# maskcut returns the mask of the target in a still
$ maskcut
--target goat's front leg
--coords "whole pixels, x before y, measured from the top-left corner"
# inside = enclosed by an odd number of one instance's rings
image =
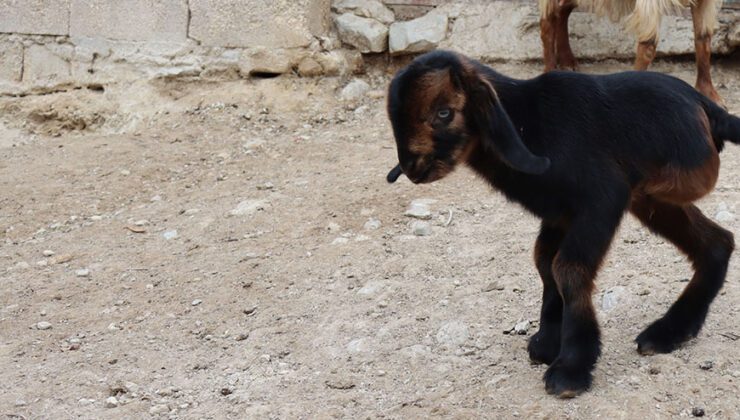
[[[535,264],[543,284],[543,294],[539,330],[531,338],[528,344],[529,358],[536,363],[551,364],[559,354],[561,342],[561,325],[563,310],[563,302],[554,279],[552,269],[552,264],[564,235],[561,229],[543,222],[535,246]]]
[[[600,264],[609,247],[613,236],[618,226],[627,203],[628,192],[597,203],[593,202],[583,203],[591,208],[581,212],[571,223],[554,259],[552,267],[553,276],[563,303],[561,335],[561,344],[558,356],[552,363],[545,373],[544,379],[547,392],[562,398],[574,397],[590,387],[592,380],[592,371],[600,354],[600,333],[592,301],[594,282]]]

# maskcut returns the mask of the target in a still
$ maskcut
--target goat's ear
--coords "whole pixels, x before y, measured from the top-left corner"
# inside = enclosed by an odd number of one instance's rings
[[[524,144],[498,97],[490,82],[477,74],[467,86],[467,93],[477,131],[484,148],[497,154],[509,167],[526,174],[539,175],[545,172],[550,166],[550,160],[546,157],[535,156]]]

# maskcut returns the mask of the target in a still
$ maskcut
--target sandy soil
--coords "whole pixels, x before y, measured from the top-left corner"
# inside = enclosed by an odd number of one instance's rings
[[[541,287],[530,256],[539,223],[463,168],[439,183],[417,187],[404,178],[389,186],[383,177],[397,161],[382,97],[388,72],[376,70],[362,77],[373,89],[358,102],[337,99],[348,79],[274,79],[215,83],[164,81],[0,100],[0,416],[6,418],[369,418],[670,418],[702,409],[708,418],[740,418],[740,266],[734,258],[725,288],[715,302],[701,335],[673,354],[643,357],[635,352],[634,337],[674,301],[691,275],[690,267],[671,245],[651,235],[628,215],[600,274],[594,299],[603,331],[604,351],[596,370],[593,390],[573,400],[558,400],[546,394],[541,380],[545,367],[530,364],[526,351],[527,338],[536,331]],[[724,227],[740,233],[740,148],[729,145],[722,154],[723,164],[717,190],[699,204],[710,217],[726,209]],[[740,114],[740,62],[724,60],[715,69],[715,79],[731,110]],[[431,236],[414,236],[404,212],[413,199],[432,199]],[[693,81],[691,62],[660,62],[655,69]],[[510,75],[536,76],[540,65],[496,65]],[[585,65],[587,73],[629,69],[626,62]],[[519,321],[532,321],[527,334],[504,334]]]

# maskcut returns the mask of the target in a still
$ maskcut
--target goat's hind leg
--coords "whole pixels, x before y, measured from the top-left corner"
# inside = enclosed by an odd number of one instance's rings
[[[557,64],[556,51],[556,37],[557,15],[559,6],[557,0],[540,0],[541,16],[540,23],[541,37],[543,48],[544,73],[556,69]]]
[[[693,23],[697,72],[696,89],[703,94],[722,106],[724,106],[723,102],[716,90],[711,79],[711,43],[712,29],[710,25],[714,22],[715,18],[713,18],[715,4],[715,0],[697,0],[691,7]]]
[[[543,222],[535,246],[535,264],[543,284],[543,294],[539,330],[530,339],[528,346],[529,358],[536,363],[551,364],[559,354],[561,342],[561,327],[563,308],[563,302],[554,279],[552,269],[552,264],[563,236],[562,230]]]
[[[630,211],[652,231],[666,238],[687,255],[695,270],[694,275],[678,299],[670,308],[665,315],[648,326],[636,339],[640,354],[667,353],[673,351],[682,343],[696,336],[704,323],[710,305],[724,283],[729,260],[734,247],[734,241],[732,233],[724,229],[704,216],[695,205],[680,206],[661,202],[649,197],[642,197],[633,201]]]
[[[555,45],[557,65],[559,69],[577,70],[577,63],[571,48],[569,40],[568,21],[570,15],[577,6],[571,1],[564,1],[559,7],[555,25]]]

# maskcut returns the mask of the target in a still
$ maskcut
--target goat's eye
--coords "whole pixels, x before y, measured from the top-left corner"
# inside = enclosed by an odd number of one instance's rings
[[[450,109],[446,108],[445,108],[437,111],[437,117],[442,120],[447,120],[452,115],[452,111]]]

